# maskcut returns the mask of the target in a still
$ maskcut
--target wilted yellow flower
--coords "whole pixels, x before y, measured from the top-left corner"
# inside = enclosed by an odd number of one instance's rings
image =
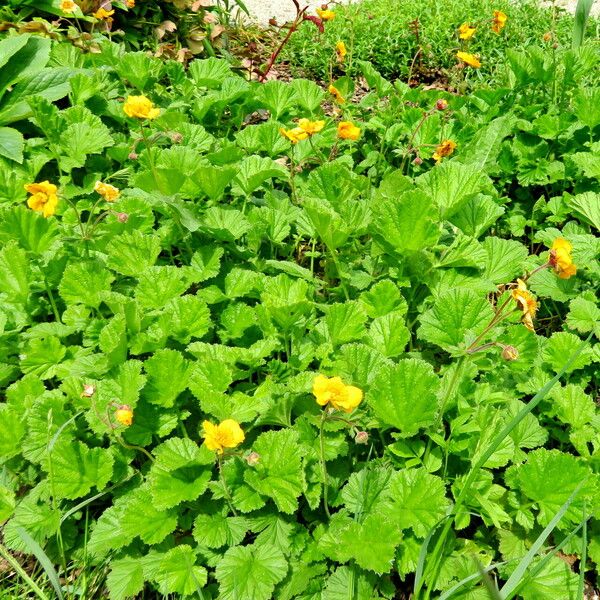
[[[95,394],[96,388],[94,385],[90,384],[84,384],[83,389],[83,390],[80,395],[83,398],[87,398],[91,397]]]
[[[450,156],[454,151],[458,145],[454,141],[450,140],[445,140],[437,146],[435,151],[432,156],[436,162],[440,162],[442,158]]]
[[[57,186],[46,181],[39,183],[28,184],[24,186],[27,192],[31,194],[27,201],[28,206],[33,210],[42,213],[46,218],[55,214],[58,203]]]
[[[347,54],[347,50],[344,42],[342,41],[338,41],[335,46],[336,52],[337,61],[341,63],[342,62],[343,62]]]
[[[76,3],[72,0],[62,0],[60,4],[60,8],[63,13],[69,14],[73,13],[77,7]]]
[[[457,58],[468,65],[472,67],[477,68],[481,67],[481,63],[477,57],[472,54],[465,52],[460,51],[456,53]]]
[[[491,29],[496,33],[499,34],[506,24],[507,19],[508,19],[507,15],[503,12],[498,10],[494,10]]]
[[[151,100],[141,94],[140,96],[129,96],[126,100],[123,106],[123,109],[127,116],[142,119],[154,119],[160,114],[160,110],[154,106]]]
[[[120,194],[120,190],[114,186],[110,184],[104,183],[100,181],[96,181],[94,189],[99,195],[103,196],[106,201],[110,202],[114,202],[118,198]]]
[[[93,12],[93,17],[100,20],[112,20],[111,18],[115,11],[111,10],[107,11],[104,7],[100,7],[94,14]]]
[[[346,102],[345,98],[344,98],[339,90],[332,84],[331,83],[328,87],[328,89],[329,93],[333,95],[336,102],[340,104],[342,104]]]
[[[337,130],[338,136],[343,139],[351,140],[355,141],[359,139],[361,132],[360,128],[356,126],[350,121],[341,121],[338,125]]]
[[[318,404],[322,406],[329,404],[334,408],[348,413],[352,412],[361,402],[363,398],[363,391],[354,386],[344,384],[339,376],[329,378],[320,374],[315,379],[313,385],[313,393]]]
[[[329,21],[334,19],[335,17],[335,12],[329,9],[317,8],[316,11],[318,16],[324,21]]]
[[[476,28],[471,27],[468,23],[464,23],[458,28],[459,34],[459,38],[464,40],[468,40],[472,38],[476,31]]]
[[[205,439],[204,443],[209,450],[215,451],[219,454],[222,454],[225,448],[234,448],[243,442],[245,438],[244,432],[236,421],[232,419],[227,419],[217,425],[207,421],[203,422],[204,437]]]
[[[537,311],[538,307],[537,301],[528,290],[525,282],[518,278],[517,283],[517,288],[512,290],[512,297],[517,301],[518,305],[522,312],[522,322],[529,330],[534,331],[533,319]]]
[[[513,361],[519,358],[519,354],[518,349],[511,345],[507,345],[503,347],[501,355],[504,360],[509,361]]]
[[[571,255],[572,249],[572,244],[567,240],[563,238],[556,238],[553,242],[550,252],[550,264],[558,276],[562,279],[567,279],[576,274],[577,270],[576,266],[573,262]]]
[[[133,411],[129,405],[121,405],[116,409],[115,413],[115,417],[118,422],[122,425],[127,426],[131,426],[133,421]]]
[[[315,121],[311,121],[306,118],[301,118],[298,122],[299,128],[306,132],[309,136],[319,132],[324,128],[325,122],[324,120]]]
[[[283,128],[279,129],[281,135],[288,139],[294,144],[298,143],[299,141],[307,139],[310,135],[300,127],[297,127],[292,129],[287,130]]]

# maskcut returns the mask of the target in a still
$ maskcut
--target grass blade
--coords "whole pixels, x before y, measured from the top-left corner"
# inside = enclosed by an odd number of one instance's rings
[[[37,559],[44,570],[50,582],[56,593],[57,600],[64,600],[62,589],[58,576],[49,558],[39,544],[28,534],[26,530],[21,527],[17,527],[16,530],[19,536],[28,549]]]
[[[574,20],[572,47],[577,50],[583,43],[587,23],[594,0],[578,0]]]
[[[580,568],[578,589],[577,600],[584,600],[585,578],[585,567],[587,560],[587,523],[586,504],[584,500],[583,513],[583,524],[582,547],[580,563]]]
[[[472,574],[462,579],[442,594],[438,600],[449,600],[455,592],[456,592],[461,588],[469,583],[476,581],[485,575],[499,567],[508,563],[504,561],[491,564],[487,567],[480,566],[478,572]]]
[[[549,523],[540,534],[530,549],[524,557],[501,589],[500,594],[502,600],[510,600],[515,594],[519,586],[521,586],[532,562],[546,540],[558,524],[576,497],[585,481],[579,484],[558,511]]]
[[[48,598],[35,582],[30,578],[18,562],[2,544],[0,544],[0,556],[9,563],[14,570],[30,588],[32,592],[36,594],[40,600],[48,600]]]

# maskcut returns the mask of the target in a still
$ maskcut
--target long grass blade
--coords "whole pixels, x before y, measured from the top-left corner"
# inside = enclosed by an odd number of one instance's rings
[[[17,527],[16,530],[19,536],[28,549],[37,559],[44,570],[50,582],[56,593],[57,600],[64,600],[62,589],[58,576],[50,559],[38,543],[28,534],[26,530],[21,527]]]
[[[532,545],[530,549],[513,572],[500,591],[501,600],[510,600],[515,594],[517,589],[523,583],[532,562],[539,551],[547,539],[558,524],[576,497],[585,482],[584,480],[575,489],[566,501],[557,512]]]
[[[587,23],[594,0],[578,0],[575,14],[574,23],[572,46],[574,49],[578,49],[583,43]]]
[[[454,594],[456,592],[469,583],[477,581],[485,575],[499,567],[508,564],[504,561],[491,564],[487,567],[482,567],[479,571],[464,578],[451,587],[440,596],[438,600],[449,600]]]
[[[1,543],[0,546],[0,556],[9,563],[14,570],[29,587],[33,593],[35,593],[40,600],[48,600],[48,598],[38,585],[34,582],[24,570],[19,563]]]
[[[586,504],[584,500],[583,511],[583,521],[582,525],[583,529],[582,542],[582,547],[580,563],[580,568],[578,588],[577,600],[584,600],[585,598],[584,594],[585,586],[585,567],[587,560],[587,523]]]

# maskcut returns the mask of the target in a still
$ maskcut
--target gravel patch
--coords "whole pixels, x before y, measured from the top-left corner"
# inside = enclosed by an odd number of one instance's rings
[[[245,4],[249,11],[252,19],[260,24],[267,24],[270,18],[274,18],[280,23],[284,23],[293,19],[296,13],[296,10],[292,0],[244,0]],[[310,7],[306,14],[315,14],[315,9],[325,2],[323,0],[300,0],[301,8],[307,5]],[[577,0],[555,0],[556,6],[562,7],[571,12],[574,12],[577,4]],[[600,0],[596,0],[593,4],[591,14],[596,16],[600,15]],[[551,7],[553,3],[551,0],[542,0],[541,4],[545,6]],[[360,0],[339,0],[336,3],[346,4]],[[331,3],[331,8],[335,9],[334,3]]]

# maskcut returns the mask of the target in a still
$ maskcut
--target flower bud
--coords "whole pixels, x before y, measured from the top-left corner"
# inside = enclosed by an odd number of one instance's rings
[[[118,422],[122,425],[127,426],[131,426],[133,421],[133,411],[129,405],[120,405],[115,412],[115,417]]]
[[[257,452],[252,452],[246,456],[245,459],[248,465],[252,467],[256,466],[259,462],[261,457],[260,456]]]
[[[511,361],[515,360],[519,358],[519,353],[516,347],[509,345],[503,347],[502,353],[502,357],[504,360]]]
[[[440,111],[446,110],[448,107],[448,102],[444,99],[438,99],[435,105],[435,108]]]
[[[134,152],[131,152],[128,156],[129,159],[132,160],[137,160],[138,158],[138,154]]]
[[[128,221],[129,215],[126,213],[122,212],[118,212],[116,216],[117,216],[118,221],[121,223],[125,223]]]
[[[364,445],[368,444],[369,436],[368,432],[364,431],[358,431],[355,437],[355,443],[358,444]]]
[[[414,165],[419,166],[423,163],[423,159],[419,156],[416,156],[414,160],[412,161]]]
[[[172,132],[170,135],[170,137],[173,143],[177,144],[181,143],[183,139],[183,135],[180,133],[176,132]]]
[[[277,26],[277,22],[276,18],[272,18],[267,22],[272,26]]]
[[[83,385],[83,390],[80,395],[82,398],[84,397],[88,398],[94,395],[96,388],[94,385],[88,384]]]
[[[553,36],[551,32],[546,32],[545,34],[544,32],[543,39],[546,43],[547,42],[551,40]]]

